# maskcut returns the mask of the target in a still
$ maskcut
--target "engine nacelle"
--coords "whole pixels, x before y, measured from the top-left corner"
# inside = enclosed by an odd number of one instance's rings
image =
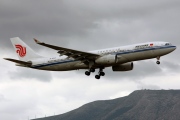
[[[102,65],[108,64],[112,64],[116,63],[116,55],[106,55],[104,56],[103,56],[95,60],[95,63],[100,64],[104,64]]]
[[[134,68],[133,62],[127,62],[129,63],[119,64],[121,65],[112,66],[112,70],[115,71],[128,71],[133,70],[133,66]]]

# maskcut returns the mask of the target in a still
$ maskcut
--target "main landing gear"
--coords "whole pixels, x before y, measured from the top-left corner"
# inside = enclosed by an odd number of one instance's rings
[[[105,76],[105,72],[104,74],[103,69],[100,68],[99,73],[98,71],[98,75],[95,75],[96,80],[97,79],[100,79],[100,76]]]
[[[160,60],[160,56],[157,57],[157,62],[155,62],[159,65],[160,65],[160,61],[158,60]]]
[[[85,74],[85,75],[89,76],[91,72],[95,72],[95,70],[96,69],[92,68],[90,69],[88,70],[90,71],[86,71]]]
[[[95,77],[96,79],[100,79],[101,76],[105,76],[105,73],[104,73],[102,68],[101,67],[99,71],[97,76],[96,74]],[[85,75],[89,76],[91,73],[91,72],[95,72],[95,69],[91,68],[90,70],[85,72]]]

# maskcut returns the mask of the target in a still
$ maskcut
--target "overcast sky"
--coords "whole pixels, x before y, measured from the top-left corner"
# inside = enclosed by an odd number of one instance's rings
[[[19,37],[22,39],[38,53],[48,57],[53,56],[58,56],[57,51],[42,47],[34,43],[33,37],[48,43],[79,50],[85,51],[127,45],[137,43],[152,41],[167,41],[178,47],[180,46],[180,0],[93,0],[32,0],[0,0],[0,75],[0,120],[26,120],[29,118],[42,117],[57,114],[61,114],[81,106],[83,104],[97,100],[113,99],[127,95],[135,90],[144,89],[180,89],[180,66],[179,62],[180,58],[179,54],[180,52],[179,47],[172,53],[161,58],[161,65],[156,65],[156,59],[134,62],[134,70],[129,72],[112,72],[111,68],[105,69],[106,75],[99,80],[94,79],[94,73],[90,77],[84,76],[84,70],[65,72],[55,72],[41,71],[17,67],[12,63],[4,60],[3,58],[17,58],[15,51],[10,41],[10,37]]]

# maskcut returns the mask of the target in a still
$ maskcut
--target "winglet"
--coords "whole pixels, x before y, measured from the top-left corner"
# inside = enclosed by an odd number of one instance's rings
[[[42,43],[42,42],[34,38],[34,41],[38,44]]]

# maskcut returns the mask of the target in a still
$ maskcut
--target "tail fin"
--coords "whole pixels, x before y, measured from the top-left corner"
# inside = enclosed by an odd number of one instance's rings
[[[25,45],[27,44],[23,42],[19,37],[14,37],[16,38],[11,38],[11,41],[14,47],[14,49],[15,49],[18,56],[20,60],[24,61],[28,61],[33,59],[36,58],[41,58],[43,57],[37,54],[27,45]]]

